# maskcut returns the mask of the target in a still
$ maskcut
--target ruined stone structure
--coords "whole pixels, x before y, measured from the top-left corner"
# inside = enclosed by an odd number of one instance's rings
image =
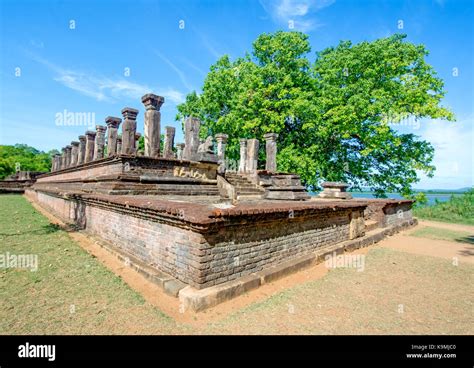
[[[86,134],[86,140],[85,155],[84,162],[87,163],[93,161],[95,148],[94,149],[95,144],[95,140],[96,132],[92,131],[86,131],[85,136]]]
[[[115,117],[108,116],[105,120],[106,121],[108,134],[107,139],[107,155],[108,157],[115,156],[119,151],[117,149],[118,129],[120,125],[122,119]]]
[[[61,219],[100,239],[104,246],[174,296],[179,297],[186,309],[201,310],[319,261],[327,253],[352,249],[371,244],[390,234],[414,223],[411,213],[412,201],[349,199],[342,183],[325,183],[322,195],[331,194],[330,198],[310,197],[297,174],[277,172],[277,133],[264,134],[266,162],[259,162],[260,141],[255,138],[240,139],[240,166],[232,171],[226,168],[226,147],[228,136],[221,133],[200,142],[200,120],[192,117],[187,118],[184,123],[185,143],[177,144],[174,157],[174,128],[165,126],[165,140],[162,157],[160,153],[160,134],[162,97],[149,93],[141,98],[146,109],[144,120],[145,155],[137,155],[137,110],[129,107],[122,109],[123,121],[113,117],[106,118],[106,126],[79,137],[79,142],[72,142],[73,154],[64,147],[63,155],[53,158],[52,172],[39,176],[35,184],[25,191],[27,196]],[[103,155],[106,144],[107,156]],[[121,138],[118,132],[121,123]]]
[[[4,180],[0,180],[0,193],[24,193],[26,189],[32,186],[36,182],[36,177],[40,175],[45,174],[44,172],[22,171],[18,171],[18,172],[5,178]],[[53,166],[55,165],[59,168],[60,162],[60,155],[55,155],[53,161]]]
[[[145,117],[144,127],[145,135],[145,156],[157,158],[160,157],[160,134],[161,114],[159,110],[164,102],[164,98],[153,94],[147,94],[142,97],[142,102],[146,108]]]
[[[183,155],[183,160],[192,160],[196,158],[200,142],[199,140],[200,124],[199,118],[188,117],[185,121],[185,145]]]
[[[167,126],[165,129],[164,146],[163,157],[168,158],[173,158],[174,156],[173,148],[174,144],[175,129],[174,127]]]
[[[136,155],[136,118],[139,110],[127,107],[122,110],[123,119],[122,130],[122,142],[121,153],[127,155]]]
[[[79,141],[78,156],[77,164],[80,165],[84,163],[85,162],[86,144],[86,137],[85,135],[81,135],[78,137]]]
[[[105,126],[97,125],[96,128],[96,134],[95,138],[94,147],[93,160],[97,160],[102,158],[104,157],[105,137],[105,133],[107,128]]]
[[[319,195],[320,198],[325,198],[332,199],[336,198],[341,199],[351,199],[352,195],[346,191],[349,186],[347,183],[335,182],[324,182],[320,185],[323,187],[323,190]]]

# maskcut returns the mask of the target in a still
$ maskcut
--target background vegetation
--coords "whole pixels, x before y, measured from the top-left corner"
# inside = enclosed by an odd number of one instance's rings
[[[423,207],[418,207],[414,209],[414,214],[416,217],[433,220],[474,225],[474,188],[472,188],[461,196],[451,196],[449,201],[441,203],[437,203],[433,206]]]
[[[17,165],[18,163],[21,171],[42,171],[46,172],[51,170],[51,162],[53,154],[60,153],[56,150],[52,150],[48,152],[40,151],[25,144],[17,144],[13,146],[0,145],[0,179],[3,179],[8,176],[15,173]]]
[[[405,196],[412,196],[411,186],[418,181],[420,171],[431,177],[435,169],[432,163],[434,150],[431,144],[412,134],[402,134],[394,129],[394,125],[405,119],[436,118],[454,120],[453,114],[439,104],[445,93],[442,81],[431,66],[424,61],[429,51],[422,45],[416,45],[406,41],[406,36],[399,34],[369,42],[353,44],[347,40],[317,53],[313,62],[308,56],[311,50],[307,35],[299,32],[278,32],[271,34],[262,34],[255,41],[251,52],[233,61],[227,56],[223,56],[211,67],[202,87],[202,94],[190,93],[183,104],[178,106],[177,121],[189,116],[199,117],[203,121],[202,136],[224,133],[229,135],[228,158],[239,160],[239,138],[257,138],[263,143],[263,134],[270,132],[278,133],[278,170],[298,173],[309,190],[317,190],[322,180],[350,182],[354,188],[369,187],[379,198],[387,192],[397,192]],[[264,144],[261,144],[259,167],[264,165]]]

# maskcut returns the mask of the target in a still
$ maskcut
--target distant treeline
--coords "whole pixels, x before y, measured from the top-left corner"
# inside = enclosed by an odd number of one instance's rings
[[[474,188],[472,188],[463,194],[458,196],[452,196],[448,202],[437,202],[434,206],[414,208],[414,212],[415,216],[426,219],[433,220],[474,225]]]
[[[0,179],[3,179],[8,176],[15,173],[18,169],[22,171],[49,171],[51,166],[51,159],[53,154],[60,153],[56,150],[52,150],[48,152],[40,151],[33,147],[23,144],[17,144],[13,146],[5,145],[0,145]]]
[[[413,192],[415,193],[436,194],[446,195],[453,194],[462,194],[467,192],[471,190],[470,188],[459,188],[461,189],[447,190],[440,189],[426,190],[420,190],[414,189]],[[368,189],[369,190],[357,191],[348,190],[351,192],[356,193],[373,193],[372,191]]]

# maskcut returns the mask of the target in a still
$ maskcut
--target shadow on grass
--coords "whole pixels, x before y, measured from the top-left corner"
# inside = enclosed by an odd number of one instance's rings
[[[0,236],[4,237],[8,237],[22,235],[30,234],[33,235],[45,235],[54,233],[62,229],[59,225],[55,224],[49,224],[41,226],[39,229],[13,233],[0,233]]]
[[[468,236],[457,238],[455,240],[456,242],[465,243],[469,244],[474,245],[474,235],[470,235]]]

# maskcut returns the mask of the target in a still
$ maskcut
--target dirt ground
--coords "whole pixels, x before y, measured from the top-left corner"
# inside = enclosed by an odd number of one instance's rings
[[[42,304],[34,300],[30,282],[20,281],[22,290],[3,290],[1,296],[12,297],[12,303],[0,303],[0,311],[6,322],[0,322],[0,333],[67,333],[94,334],[99,333],[164,334],[474,334],[474,289],[472,285],[474,278],[474,248],[472,244],[423,238],[410,235],[419,228],[434,227],[474,234],[473,226],[421,221],[418,226],[383,240],[379,244],[348,254],[365,258],[363,271],[349,267],[328,269],[325,264],[320,264],[263,286],[240,297],[200,313],[180,312],[178,300],[163,293],[160,288],[145,279],[82,233],[59,231],[51,236],[64,236],[70,239],[71,246],[87,252],[82,257],[97,263],[97,273],[91,281],[81,280],[83,270],[75,270],[77,283],[70,285],[66,274],[49,273],[43,282],[48,290],[66,289],[84,309],[84,314],[58,315],[58,309],[63,310],[69,303],[67,295],[57,292]],[[20,312],[38,308],[37,315],[53,314],[54,324],[30,319]],[[113,297],[103,296],[111,291],[104,284],[109,285],[115,277],[124,283],[114,287]],[[59,222],[36,206],[48,219],[36,214],[39,222]],[[0,275],[0,284],[8,278],[15,281],[15,272]],[[26,247],[31,245],[20,239],[18,244]],[[48,254],[53,260],[56,256],[55,252]],[[100,280],[107,276],[107,283]]]

